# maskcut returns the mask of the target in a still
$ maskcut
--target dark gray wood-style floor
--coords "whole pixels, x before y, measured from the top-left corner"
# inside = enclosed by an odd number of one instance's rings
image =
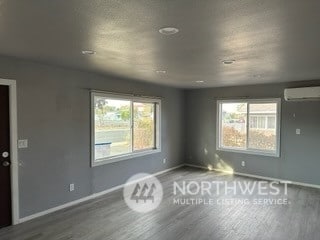
[[[173,204],[172,181],[192,180],[199,181],[203,180],[210,181],[257,181],[252,179],[186,167],[157,176],[164,186],[164,200],[156,210],[146,214],[137,213],[129,209],[123,200],[121,189],[96,199],[25,223],[0,230],[0,240],[49,240],[53,239],[60,240],[75,239],[79,240],[90,239],[98,240],[113,239],[117,240],[126,239],[155,239],[159,240],[188,239],[225,239],[236,240],[263,239],[303,240],[320,239],[320,190],[295,186],[290,186],[288,190],[289,205],[245,205],[241,204],[221,205],[190,205],[186,206]],[[227,198],[231,196],[217,196],[215,198]],[[250,199],[255,196],[246,196]]]

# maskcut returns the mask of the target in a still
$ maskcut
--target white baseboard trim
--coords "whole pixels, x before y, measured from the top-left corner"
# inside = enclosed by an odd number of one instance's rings
[[[196,168],[204,169],[209,171],[208,167],[203,166],[199,165],[189,164],[185,163],[184,166]]]
[[[313,188],[320,189],[320,185],[306,183],[298,182],[287,180],[275,178],[268,177],[257,175],[244,173],[238,172],[233,172],[227,171],[220,169],[213,169],[209,170],[208,167],[198,165],[190,164],[183,164],[186,166],[203,169],[210,171],[222,172],[225,173],[232,174],[240,176],[244,176],[247,177],[260,179],[269,181],[273,181],[285,183],[289,184],[294,185],[300,186]]]
[[[96,198],[100,197],[104,195],[120,189],[124,187],[124,183],[120,185],[116,186],[101,192],[90,195],[71,202],[66,203],[34,214],[21,218],[20,218],[18,223],[23,223],[42,216],[76,205]],[[320,189],[320,185],[311,184],[286,180],[268,177],[257,175],[250,174],[237,172],[233,172],[233,174],[241,176],[266,180],[271,181],[284,182],[289,184],[307,187],[313,188]],[[155,176],[186,166],[212,171],[221,172],[230,174],[231,172],[220,169],[213,169],[209,170],[207,167],[193,164],[183,164],[152,174],[152,176]],[[142,178],[131,182],[133,184],[146,178]]]
[[[21,223],[26,222],[31,220],[51,213],[82,203],[99,197],[112,192],[120,189],[124,187],[125,183],[120,185],[116,186],[98,193],[95,193],[91,195],[63,204],[34,214],[21,218],[20,218],[18,223]],[[184,164],[182,164],[177,166],[160,171],[150,175],[155,176],[156,176],[173,170],[184,166]],[[148,178],[148,177],[144,178],[141,178],[134,181],[130,182],[130,184],[133,184],[140,181],[145,179]]]

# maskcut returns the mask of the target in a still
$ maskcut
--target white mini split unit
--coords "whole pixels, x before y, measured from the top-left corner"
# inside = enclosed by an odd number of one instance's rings
[[[284,97],[286,101],[305,101],[320,100],[320,86],[318,87],[309,87],[297,88],[293,88],[285,89],[284,92]]]

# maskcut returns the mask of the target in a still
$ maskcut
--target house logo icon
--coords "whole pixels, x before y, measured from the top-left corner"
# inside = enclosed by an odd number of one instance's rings
[[[153,182],[152,185],[150,187],[146,184],[143,185],[142,190],[139,183],[138,182],[135,186],[134,190],[131,196],[131,199],[136,201],[137,204],[140,200],[143,201],[144,201],[144,203],[148,200],[152,201],[154,204],[154,197],[153,195],[156,188],[156,186]]]
[[[162,200],[163,194],[163,190],[161,184],[157,178],[149,174],[144,173],[140,173],[135,175],[128,179],[125,185],[123,192],[124,199],[127,205],[134,211],[144,213],[149,212],[157,208],[160,204]]]

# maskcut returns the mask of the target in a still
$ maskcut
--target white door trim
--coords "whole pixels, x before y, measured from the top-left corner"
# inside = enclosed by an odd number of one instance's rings
[[[18,137],[17,122],[17,97],[16,82],[15,80],[3,79],[0,78],[0,85],[5,85],[9,86],[9,104],[10,110],[9,114],[10,124],[10,144],[11,166],[11,190],[12,220],[12,224],[14,225],[19,223],[19,194],[18,171],[18,154],[17,143]]]

